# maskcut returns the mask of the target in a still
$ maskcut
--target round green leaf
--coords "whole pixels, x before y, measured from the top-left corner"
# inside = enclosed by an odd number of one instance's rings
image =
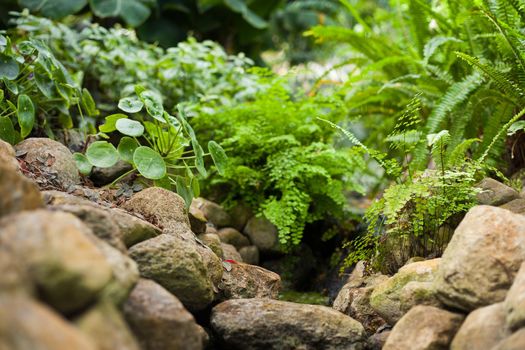
[[[119,159],[119,154],[113,145],[105,141],[96,141],[89,146],[86,152],[86,156],[90,163],[95,166],[99,167],[104,168],[110,167],[117,163]]]
[[[116,124],[116,129],[123,134],[126,135],[134,137],[138,137],[142,135],[144,131],[144,126],[139,122],[134,120],[126,119],[128,118],[124,119],[121,119],[117,120]]]
[[[157,180],[163,178],[166,174],[166,165],[162,157],[156,151],[149,147],[145,146],[141,146],[136,149],[133,156],[133,161],[138,170],[140,174],[149,179]]]
[[[19,68],[18,64],[14,58],[4,55],[0,55],[0,79],[5,78],[8,80],[13,80],[18,76],[19,72]]]
[[[147,113],[152,117],[164,123],[166,123],[164,116],[164,110],[162,102],[162,97],[157,93],[153,91],[149,90],[144,90],[146,91],[141,92],[139,96],[142,101],[146,107]]]
[[[19,96],[17,102],[17,112],[18,122],[20,126],[21,133],[21,137],[24,138],[28,136],[33,128],[35,120],[35,111],[33,103],[29,96],[23,94]]]
[[[120,109],[125,112],[130,113],[136,113],[141,111],[144,105],[142,101],[135,97],[127,97],[119,100],[118,107]]]
[[[127,115],[119,113],[115,114],[113,114],[106,117],[105,120],[105,124],[99,126],[99,131],[106,133],[115,131],[116,129],[116,122],[121,119],[126,118],[127,118]]]
[[[86,156],[80,153],[75,153],[74,152],[73,157],[76,163],[78,169],[80,173],[84,175],[88,175],[91,171],[93,166],[89,161]]]
[[[128,137],[122,137],[117,148],[117,150],[123,160],[130,163],[133,163],[133,155],[137,147],[139,147],[138,143],[132,138]]]
[[[217,143],[214,141],[210,141],[208,144],[208,149],[215,165],[219,174],[224,175],[228,160],[228,158],[225,152],[221,146]]]
[[[13,124],[12,123],[9,117],[0,117],[0,139],[1,139],[11,144],[15,144],[16,139],[16,135]]]

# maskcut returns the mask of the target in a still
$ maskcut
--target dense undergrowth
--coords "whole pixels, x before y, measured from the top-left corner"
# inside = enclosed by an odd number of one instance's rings
[[[343,0],[326,5],[324,11],[333,15],[329,21],[310,21],[315,25],[297,43],[297,58],[311,45],[310,37],[346,52],[331,69],[350,72],[344,84],[333,84],[325,79],[330,71],[296,88],[284,77],[259,67],[242,53],[231,55],[215,42],[190,38],[168,49],[139,40],[133,30],[116,26],[107,28],[78,16],[59,22],[25,13],[12,14],[10,28],[0,36],[0,138],[14,144],[28,136],[54,136],[66,129],[80,129],[86,140],[83,152],[75,155],[82,173],[88,175],[93,166],[110,167],[120,160],[130,163],[140,182],[176,190],[188,202],[202,193],[229,206],[244,203],[277,226],[284,251],[300,244],[306,225],[321,220],[344,220],[349,216],[348,198],[357,194],[374,196],[384,188],[384,193],[371,205],[364,217],[369,229],[347,241],[347,264],[369,259],[376,268],[393,271],[411,256],[440,256],[461,216],[476,203],[475,183],[488,174],[502,177],[525,160],[519,158],[525,70],[524,40],[525,2],[518,0],[483,0],[455,1],[395,0],[370,5],[369,1]],[[281,21],[300,7],[283,8]],[[314,2],[303,8],[316,9]],[[287,55],[295,55],[292,44]]]

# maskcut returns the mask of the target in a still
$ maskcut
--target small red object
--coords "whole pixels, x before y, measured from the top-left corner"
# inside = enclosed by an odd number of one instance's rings
[[[230,263],[236,264],[238,263],[234,260],[228,259],[223,261]]]

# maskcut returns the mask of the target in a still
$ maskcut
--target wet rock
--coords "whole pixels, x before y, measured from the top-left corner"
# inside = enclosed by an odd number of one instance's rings
[[[241,263],[226,263],[227,267],[223,273],[221,282],[218,287],[221,293],[220,300],[251,298],[268,298],[277,299],[281,284],[280,276],[268,270],[257,266]]]
[[[214,330],[220,337],[227,348],[248,350],[255,349],[342,349],[351,350],[364,348],[365,334],[363,327],[356,321],[349,317],[327,307],[314,305],[299,304],[268,299],[237,299],[224,302],[212,308],[211,323]]]
[[[507,338],[503,340],[495,346],[492,350],[521,350],[525,349],[525,329],[521,329]]]
[[[513,330],[524,327],[525,325],[525,263],[522,264],[517,274],[511,287],[506,296],[504,303],[505,309],[507,313],[506,320],[507,327]]]
[[[27,175],[35,179],[38,184],[43,188],[54,187],[66,189],[69,187],[80,183],[80,178],[76,164],[69,149],[59,142],[46,138],[29,138],[16,145],[15,148],[17,155],[25,161],[25,166],[29,172]]]
[[[511,285],[521,264],[525,259],[525,219],[522,215],[516,214],[504,209],[488,206],[476,206],[470,210],[456,230],[453,237],[444,253],[436,276],[435,285],[439,298],[448,306],[467,311],[502,301]]]
[[[248,264],[254,265],[258,265],[260,257],[259,253],[259,249],[255,246],[253,245],[249,245],[251,246],[246,246],[239,249],[239,253],[242,259],[242,261]]]
[[[382,350],[404,350],[408,349],[415,350],[448,350],[455,333],[462,323],[464,316],[459,314],[453,313],[430,306],[419,305],[414,307],[406,314],[402,317],[392,330]]]
[[[0,217],[8,214],[15,213],[25,210],[31,210],[43,207],[43,202],[40,196],[40,193],[36,184],[25,177],[10,166],[0,162]]]
[[[99,350],[140,350],[138,343],[132,334],[126,322],[116,307],[112,304],[107,302],[103,302],[90,309],[74,321],[79,329],[87,335],[93,340]]]
[[[232,245],[224,243],[221,243],[221,247],[223,252],[223,259],[226,260],[232,260],[238,262],[243,262],[241,255],[239,253],[236,248]]]
[[[7,217],[0,221],[0,237],[1,255],[7,251],[21,264],[38,290],[40,297],[60,311],[67,313],[80,309],[95,299],[100,291],[109,283],[112,277],[112,269],[101,252],[88,236],[92,233],[82,222],[69,213],[53,212],[42,210],[36,210]]]
[[[207,219],[216,226],[220,228],[225,227],[231,226],[232,222],[231,216],[219,205],[211,201],[207,200],[203,198],[196,198],[193,202],[194,206],[202,211]]]
[[[158,283],[179,298],[185,306],[191,310],[199,310],[204,308],[213,301],[213,288],[211,280],[208,274],[206,265],[194,244],[186,241],[174,235],[164,234],[159,235],[159,236],[137,244],[130,248],[129,253],[132,258],[137,262],[141,276],[151,279]]]
[[[223,243],[231,244],[238,250],[243,247],[251,245],[248,238],[234,228],[222,228],[217,232],[220,238]]]
[[[477,199],[479,204],[483,205],[487,205],[498,206],[506,203],[518,198],[519,194],[516,190],[497,181],[491,178],[485,178],[476,186],[481,189],[481,192],[477,194]]]
[[[18,162],[16,159],[16,154],[14,148],[8,143],[0,139],[0,163],[14,171],[19,171],[20,167]]]
[[[206,232],[207,223],[207,219],[202,211],[195,206],[196,205],[191,205],[189,209],[189,218],[191,229],[196,235],[203,234]]]
[[[131,164],[120,159],[116,164],[108,168],[104,168],[94,167],[89,177],[93,182],[97,186],[103,186],[111,183],[119,177],[130,171],[132,168]]]
[[[279,252],[278,230],[270,221],[265,218],[254,217],[249,220],[244,229],[244,233],[248,236],[253,245],[257,246],[261,252]]]
[[[370,296],[370,304],[377,313],[390,324],[393,325],[407,312],[415,305],[427,305],[440,306],[441,304],[437,297],[437,294],[433,286],[433,282],[441,260],[440,258],[413,263],[403,266],[395,275],[379,284],[374,289]]]
[[[505,309],[503,303],[499,303],[477,309],[470,313],[467,317],[452,341],[450,350],[467,350],[471,349],[482,350],[491,350],[502,340],[511,334],[505,328]]]
[[[230,225],[237,230],[242,232],[248,221],[253,215],[253,211],[247,205],[243,204],[238,204],[229,211],[232,220]]]
[[[203,335],[202,331],[195,321],[194,317],[184,308],[182,304],[177,298],[162,287],[151,280],[141,279],[124,305],[124,314],[129,324],[144,350],[155,350],[159,349],[168,350],[177,350],[181,349],[192,350],[198,350],[203,348]]]
[[[514,213],[519,214],[525,215],[525,199],[521,198],[519,198],[511,201],[499,207],[505,209],[506,209]]]
[[[11,350],[41,350],[53,349],[98,350],[98,347],[85,335],[67,322],[60,316],[47,307],[41,304],[24,297],[8,295],[10,296],[2,295],[0,298],[0,323],[0,349]]]
[[[214,252],[218,257],[222,259],[223,257],[223,252],[220,239],[218,235],[210,233],[206,233],[198,236],[198,238]]]

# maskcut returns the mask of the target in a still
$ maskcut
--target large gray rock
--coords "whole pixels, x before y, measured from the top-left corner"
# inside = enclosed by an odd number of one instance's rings
[[[241,349],[245,350],[258,349],[340,349],[351,350],[364,348],[365,338],[365,332],[361,324],[350,317],[324,306],[299,304],[268,299],[237,299],[224,302],[214,307],[211,316],[211,324],[214,330],[229,349]]]
[[[231,226],[232,222],[231,216],[219,205],[211,201],[207,200],[203,198],[197,198],[193,200],[192,205],[196,208],[202,211],[202,212],[207,219],[217,227],[226,227]]]
[[[242,257],[235,247],[232,245],[224,243],[221,243],[221,247],[223,254],[223,259],[226,260],[232,260],[238,262],[243,262]]]
[[[499,303],[477,309],[470,313],[453,339],[451,346],[451,350],[468,350],[472,349],[481,350],[492,350],[498,343],[509,335],[505,325],[505,309],[503,303]]]
[[[511,287],[506,296],[504,303],[505,309],[507,313],[506,319],[506,323],[509,328],[513,330],[524,327],[525,325],[525,263],[523,263],[520,268]]]
[[[40,196],[40,193],[35,183],[26,178],[16,170],[10,166],[0,162],[0,217],[13,213],[17,213],[24,210],[31,210],[43,207],[43,202]]]
[[[457,228],[453,237],[443,255],[435,282],[435,287],[441,300],[448,306],[467,311],[502,301],[511,285],[521,264],[525,259],[525,217],[500,208],[488,206],[476,206],[470,210]]]
[[[516,190],[497,181],[491,178],[485,178],[476,186],[481,189],[481,192],[477,194],[477,199],[479,204],[483,205],[487,205],[498,206],[504,204],[513,200],[519,198],[519,194]]]
[[[279,252],[278,230],[270,221],[265,218],[256,217],[252,217],[246,225],[244,229],[244,233],[249,237],[252,244],[258,247],[261,252]]]
[[[399,321],[392,330],[382,350],[447,350],[457,330],[460,326],[465,316],[459,314],[453,313],[430,306],[419,305],[414,307],[406,314]]]
[[[218,235],[217,234],[209,233],[205,233],[198,236],[199,241],[200,240],[212,250],[218,257],[222,259],[223,257],[223,252],[220,239]]]
[[[437,298],[436,292],[433,286],[433,282],[441,259],[437,259],[415,262],[404,266],[392,277],[375,286],[370,296],[370,304],[377,313],[390,324],[393,325],[406,313],[415,305],[427,305],[440,306],[441,304]]]
[[[197,325],[193,316],[185,309],[180,301],[161,286],[150,280],[141,279],[131,294],[124,306],[124,313],[129,324],[144,350],[198,350],[203,348],[204,336],[203,330]]]
[[[204,308],[212,302],[214,297],[212,282],[208,274],[207,267],[195,245],[180,238],[174,235],[162,234],[161,235],[135,245],[129,249],[129,254],[137,263],[142,276],[154,280],[179,298],[186,307],[192,310],[199,310]]]
[[[260,260],[260,257],[259,250],[256,246],[252,245],[248,246],[246,246],[239,249],[239,253],[241,257],[243,262],[253,265],[258,265]]]
[[[512,212],[519,214],[525,215],[525,199],[523,198],[519,198],[511,201],[499,207],[505,209],[506,209]]]
[[[0,295],[0,349],[5,350],[60,350],[64,349],[87,350],[100,350],[93,341],[80,331],[68,323],[67,321],[47,307],[30,299],[24,297],[8,295]]]
[[[525,349],[525,328],[519,330],[507,338],[503,340],[495,346],[492,350],[521,350]]]
[[[80,183],[80,178],[76,164],[71,153],[67,147],[56,141],[46,138],[30,138],[23,141],[15,146],[16,152],[23,160],[25,164],[25,168],[30,172],[27,175],[31,177],[43,188],[61,188],[66,189],[69,187]]]
[[[243,247],[251,245],[249,239],[241,233],[235,229],[230,227],[223,228],[218,230],[218,234],[222,242],[233,245],[238,250]]]
[[[231,226],[238,230],[242,232],[248,221],[253,215],[253,211],[247,205],[240,203],[233,207],[229,212],[232,220],[231,222]]]
[[[8,143],[0,139],[0,163],[10,168],[15,171],[19,171],[20,167],[18,162],[16,159],[16,154],[14,148]]]
[[[92,241],[90,230],[79,220],[69,213],[53,212],[42,210],[30,211],[7,217],[0,221],[0,254],[5,254],[19,263],[39,292],[39,296],[59,310],[66,313],[81,309],[94,300],[105,286],[111,281],[113,272],[104,255]]]
[[[92,339],[97,346],[99,350],[141,350],[129,327],[120,312],[112,303],[107,302],[103,302],[90,309],[75,320],[77,327]]]
[[[240,263],[231,263],[225,262],[228,268],[223,273],[221,282],[219,285],[222,300],[232,299],[253,298],[270,298],[277,299],[281,284],[280,276],[273,272],[257,266]]]

